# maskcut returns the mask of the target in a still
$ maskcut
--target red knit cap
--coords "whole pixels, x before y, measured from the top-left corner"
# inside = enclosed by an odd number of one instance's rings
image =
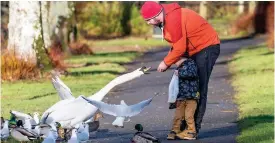
[[[162,6],[159,4],[153,1],[149,1],[145,2],[141,8],[141,12],[140,10],[142,17],[146,20],[148,20],[153,18],[159,14],[162,10]]]

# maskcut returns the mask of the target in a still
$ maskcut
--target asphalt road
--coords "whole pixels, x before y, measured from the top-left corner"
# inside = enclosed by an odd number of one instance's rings
[[[110,143],[117,143],[122,142],[129,143],[131,138],[136,131],[134,129],[135,124],[139,123],[143,125],[145,131],[157,136],[161,141],[166,143],[173,142],[219,143],[232,143],[236,142],[235,139],[238,134],[238,128],[236,122],[238,114],[237,106],[233,102],[234,91],[230,83],[230,75],[228,71],[228,63],[234,59],[231,58],[232,54],[242,47],[244,46],[255,45],[264,41],[262,36],[257,38],[251,38],[228,41],[223,41],[221,45],[221,53],[214,67],[209,83],[208,100],[206,112],[203,121],[198,140],[192,141],[166,141],[166,135],[170,130],[174,112],[174,110],[168,110],[167,98],[168,86],[173,72],[173,68],[163,73],[158,73],[156,69],[159,63],[167,53],[169,49],[168,47],[163,49],[154,50],[147,53],[143,56],[132,63],[126,65],[128,71],[132,71],[142,66],[152,66],[151,74],[145,75],[139,78],[119,86],[114,89],[105,97],[103,101],[113,104],[120,104],[120,100],[124,100],[129,105],[134,104],[158,94],[159,96],[156,97],[149,106],[144,109],[143,112],[136,116],[132,117],[130,121],[124,123],[125,128],[116,128],[111,125],[115,118],[116,117],[110,116],[105,114],[105,118],[100,120],[100,127],[98,132],[91,134],[91,142]]]

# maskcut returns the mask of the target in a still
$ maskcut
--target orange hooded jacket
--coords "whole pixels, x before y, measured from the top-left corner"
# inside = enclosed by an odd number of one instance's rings
[[[168,54],[164,59],[165,65],[170,66],[179,60],[184,54],[187,50],[190,56],[194,55],[203,49],[211,45],[215,45],[220,43],[220,41],[217,33],[207,21],[195,12],[189,9],[182,8],[176,3],[169,4],[162,4],[164,11],[165,16],[164,17],[164,27],[163,31],[164,35],[164,39],[170,43],[172,47]]]

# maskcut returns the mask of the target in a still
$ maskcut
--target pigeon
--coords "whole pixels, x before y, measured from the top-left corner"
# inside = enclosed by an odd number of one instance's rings
[[[69,138],[68,143],[79,143],[77,135],[77,129],[73,129],[72,131],[72,135],[70,139]]]
[[[80,126],[77,130],[77,138],[79,142],[80,140],[80,142],[89,140],[89,124],[83,123],[81,124],[80,125]]]

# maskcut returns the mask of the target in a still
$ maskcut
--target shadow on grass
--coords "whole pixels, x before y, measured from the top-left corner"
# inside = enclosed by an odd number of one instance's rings
[[[269,55],[273,55],[275,53],[273,52],[268,52],[260,55],[266,56]]]
[[[238,121],[238,122],[240,125],[240,126],[243,130],[247,130],[252,127],[258,124],[267,123],[274,123],[274,116],[272,115],[258,115],[260,116],[255,116],[247,117]]]
[[[235,58],[227,60],[220,61],[216,62],[216,65],[225,65],[231,62],[241,59],[243,57],[239,57]]]
[[[107,61],[105,62],[88,62],[82,65],[78,66],[72,66],[69,64],[68,63],[69,66],[67,67],[72,68],[78,68],[85,67],[94,66],[102,64],[111,63],[115,64],[122,65],[126,64],[126,62],[113,62],[109,61],[111,62]]]
[[[30,98],[28,98],[28,100],[32,100],[44,97],[49,96],[57,93],[52,93],[54,92],[50,93],[40,95],[34,96]]]
[[[72,68],[85,67],[89,66],[102,64],[107,63],[112,63],[116,64],[123,65],[130,62],[126,61],[125,61],[122,59],[120,60],[119,58],[128,58],[130,59],[135,57],[140,52],[132,51],[128,51],[126,52],[120,52],[102,53],[97,53],[93,55],[84,55],[72,56],[68,62],[67,60],[67,63],[71,69]],[[77,61],[82,61],[83,65],[73,67],[75,59]],[[98,61],[93,59],[94,58],[99,58],[100,60]],[[77,62],[78,64],[82,62]],[[112,59],[116,58],[115,59],[115,60]],[[83,58],[83,62],[82,60]],[[87,60],[88,58],[88,62]]]
[[[110,52],[102,53],[97,53],[91,56],[100,57],[113,57],[122,56],[126,54],[136,54],[139,52],[133,51],[127,51],[125,52],[112,52],[108,53]]]
[[[101,71],[87,71],[75,72],[71,72],[67,75],[74,76],[80,76],[87,75],[92,74],[90,75],[95,74],[101,74],[106,73],[113,74],[117,75],[122,73],[120,72],[115,71],[101,70],[103,71],[99,70]]]
[[[258,115],[260,116],[255,116],[247,117],[238,121],[240,127],[242,131],[249,130],[253,130],[252,127],[253,127],[260,124],[270,123],[274,123],[274,116],[272,115]],[[237,139],[241,142],[246,142],[250,141],[257,142],[269,141],[274,140],[274,133],[273,126],[275,125],[272,125],[272,129],[270,131],[266,130],[264,131],[266,132],[259,132],[251,133],[251,136],[240,137]],[[263,130],[262,128],[261,130]]]
[[[225,43],[237,41],[242,40],[255,38],[254,37],[257,35],[254,33],[251,34],[243,37],[237,38],[227,39],[221,40],[221,43],[225,44],[223,43]]]

